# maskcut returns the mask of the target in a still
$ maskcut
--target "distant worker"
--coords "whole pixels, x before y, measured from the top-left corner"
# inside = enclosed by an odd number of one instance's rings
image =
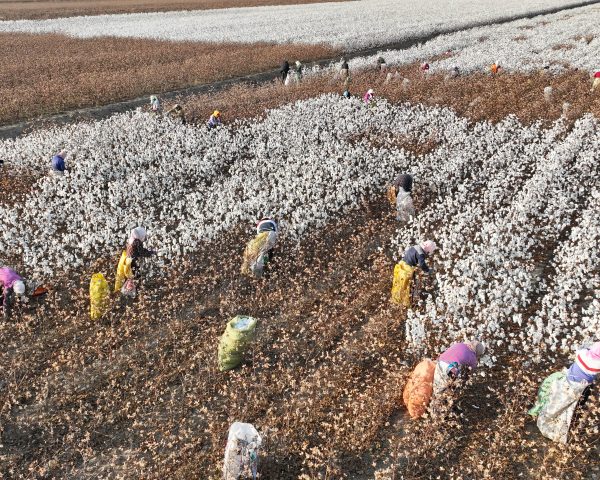
[[[167,115],[174,119],[179,119],[184,126],[186,123],[185,117],[184,110],[182,106],[178,104],[177,104],[167,112]]]
[[[402,259],[394,268],[394,275],[391,296],[391,302],[409,308],[411,305],[411,294],[413,287],[413,278],[416,268],[419,267],[427,274],[431,273],[432,269],[427,265],[426,260],[437,248],[436,244],[430,240],[426,240],[420,244],[412,246],[406,250]]]
[[[115,292],[120,291],[125,295],[135,297],[137,287],[136,282],[139,276],[140,259],[152,256],[156,252],[146,249],[143,245],[147,236],[146,230],[142,227],[137,227],[132,229],[124,251],[122,253],[117,269],[117,273],[115,283]]]
[[[66,168],[65,159],[68,153],[64,150],[60,151],[60,152],[53,156],[51,163],[52,167],[52,172],[57,175],[63,175]]]
[[[255,238],[248,243],[244,253],[241,274],[252,275],[260,279],[263,276],[265,267],[272,258],[272,251],[275,246],[278,236],[278,225],[273,219],[267,218],[263,218],[257,225]]]
[[[595,381],[600,373],[600,342],[596,342],[588,348],[579,349],[576,353],[575,360],[568,369],[553,373],[544,380],[540,387],[535,405],[528,411],[529,415],[537,418],[537,425],[541,433],[546,437],[554,441],[566,444],[573,415],[577,406],[585,402],[590,387]]]
[[[421,71],[425,72],[429,70],[430,69],[430,65],[426,62],[423,62],[420,67]]]
[[[401,222],[408,222],[410,218],[415,216],[415,210],[411,195],[413,184],[413,177],[408,174],[402,174],[397,177],[389,188],[387,193],[390,204],[396,208],[397,214],[397,220]]]
[[[287,60],[285,60],[282,65],[280,70],[280,74],[281,82],[285,83],[290,70],[290,66]]]
[[[218,127],[222,126],[221,115],[221,113],[217,110],[215,110],[208,120],[207,125],[209,130]]]
[[[344,58],[341,59],[342,63],[341,66],[340,73],[342,80],[346,80],[349,76],[349,66],[347,60]]]
[[[497,61],[491,65],[490,70],[492,74],[498,74],[501,68],[501,67],[498,61]]]
[[[303,66],[300,61],[296,61],[295,64],[295,71],[294,69],[296,83],[300,83],[303,77]]]
[[[349,90],[347,89],[345,89],[343,93],[343,96],[348,99],[351,98],[351,94]]]
[[[385,59],[381,56],[377,58],[377,62],[378,68],[382,72],[386,70],[387,66]]]
[[[454,66],[450,71],[450,77],[452,78],[456,78],[460,76],[460,71],[458,66]]]
[[[150,98],[150,100],[151,110],[156,113],[160,112],[161,106],[160,102],[157,96],[153,95]]]
[[[374,99],[374,93],[373,89],[369,89],[364,95],[363,97],[363,101],[367,104],[370,104]]]
[[[21,276],[17,274],[17,272],[10,268],[6,267],[2,267],[0,270],[0,284],[2,299],[1,305],[4,319],[7,320],[10,315],[15,295],[21,296],[25,294],[25,285]]]
[[[597,90],[600,90],[600,71],[598,71],[594,74],[593,79],[593,81],[591,91],[593,92]]]

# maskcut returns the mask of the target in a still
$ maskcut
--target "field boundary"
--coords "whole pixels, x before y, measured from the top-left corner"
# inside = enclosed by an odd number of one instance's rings
[[[100,120],[114,114],[129,111],[148,104],[148,98],[152,91],[147,95],[99,106],[81,108],[41,117],[9,125],[0,126],[0,140],[14,138],[39,128],[43,128],[52,125],[61,125],[81,121]],[[375,46],[363,49],[345,52],[344,56],[349,59],[365,56],[373,55],[386,50],[403,50],[434,39],[440,36],[481,27],[499,25],[523,19],[532,19],[540,16],[554,14],[600,3],[600,0],[585,0],[573,5],[550,8],[515,16],[502,17],[490,22],[473,22],[458,28],[436,30],[426,35],[416,36],[397,42]],[[183,97],[199,94],[215,93],[237,84],[242,83],[259,84],[274,80],[279,75],[279,71],[275,69],[253,74],[238,76],[211,83],[206,83],[163,92],[157,92],[163,100],[172,100]],[[334,57],[306,63],[305,67],[326,66],[336,61],[340,58]]]

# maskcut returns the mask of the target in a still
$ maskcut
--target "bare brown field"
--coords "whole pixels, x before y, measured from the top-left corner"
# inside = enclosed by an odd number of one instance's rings
[[[35,19],[43,19],[87,15],[156,12],[186,10],[201,10],[227,8],[302,4],[334,2],[343,0],[105,0],[87,1],[83,0],[23,1],[2,1],[0,3],[0,20]]]
[[[597,433],[592,432],[600,417],[597,394],[573,423],[571,445],[558,448],[542,439],[524,413],[533,400],[539,376],[548,373],[543,369],[523,369],[520,362],[504,354],[484,383],[472,381],[463,386],[461,410],[436,420],[409,421],[401,404],[402,387],[411,368],[419,360],[405,350],[403,313],[388,302],[392,263],[387,242],[396,227],[383,194],[328,226],[326,236],[317,230],[299,246],[279,245],[266,282],[238,278],[243,242],[251,233],[239,228],[174,266],[170,282],[147,281],[133,305],[115,298],[112,310],[102,321],[89,321],[86,282],[95,266],[62,282],[43,302],[16,309],[17,319],[0,324],[0,375],[1,475],[7,478],[75,478],[218,479],[229,424],[238,419],[256,424],[265,439],[259,470],[264,480],[375,478],[375,471],[391,467],[380,479],[497,479],[501,478],[582,479],[595,468]],[[258,338],[242,367],[222,374],[216,367],[217,343],[227,319],[241,312],[260,318]],[[414,191],[419,208],[430,202],[427,192]],[[102,260],[102,271],[114,267],[115,258]]]
[[[590,92],[591,82],[586,72],[572,70],[557,76],[550,75],[542,71],[532,74],[504,74],[493,76],[483,73],[471,74],[449,79],[441,74],[423,75],[416,64],[390,71],[397,72],[401,79],[394,77],[386,84],[386,77],[378,73],[365,72],[354,75],[350,88],[353,94],[361,96],[368,88],[373,88],[376,95],[394,102],[407,102],[451,107],[459,114],[475,121],[487,120],[495,123],[512,114],[517,116],[525,124],[541,121],[549,122],[557,119],[562,115],[565,102],[569,104],[566,115],[568,119],[574,120],[589,112],[600,118],[600,94]],[[263,115],[266,109],[272,109],[286,103],[309,98],[325,93],[341,94],[344,88],[342,82],[333,76],[307,78],[299,85],[286,87],[277,82],[259,86],[239,85],[218,93],[193,96],[183,100],[190,121],[204,121],[216,107],[221,110],[225,119],[250,118]],[[546,86],[553,86],[552,101],[546,101],[542,92]],[[404,78],[408,79],[408,84],[402,83]]]
[[[338,52],[334,49],[323,46],[248,44],[206,44],[189,42],[185,43],[113,38],[91,39],[77,39],[59,35],[0,34],[0,99],[0,124],[13,123],[17,121],[79,108],[106,104],[147,94],[158,93],[192,85],[208,83],[243,75],[261,72],[278,67],[283,59],[307,61],[330,57]]]

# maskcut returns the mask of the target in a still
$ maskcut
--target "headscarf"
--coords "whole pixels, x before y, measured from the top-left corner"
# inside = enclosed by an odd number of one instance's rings
[[[437,246],[434,241],[429,240],[423,241],[420,245],[424,252],[428,254],[432,254],[437,248]]]
[[[13,287],[14,292],[18,295],[23,295],[25,292],[25,285],[23,281],[21,280],[16,280],[18,281],[14,282]]]
[[[146,237],[146,230],[142,227],[137,227],[133,229],[132,229],[128,243],[131,244],[136,240],[138,240],[142,242],[145,241]]]

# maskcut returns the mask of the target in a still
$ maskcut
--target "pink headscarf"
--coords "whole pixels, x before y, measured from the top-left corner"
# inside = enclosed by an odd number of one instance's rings
[[[430,240],[423,241],[420,245],[424,252],[428,254],[431,254],[436,250],[437,246],[434,242]]]
[[[590,347],[589,352],[591,356],[596,357],[599,359],[600,359],[600,342],[596,342]]]
[[[133,229],[132,228],[128,242],[130,244],[131,244],[136,240],[140,240],[141,242],[145,241],[146,237],[146,230],[142,227],[137,227]]]

